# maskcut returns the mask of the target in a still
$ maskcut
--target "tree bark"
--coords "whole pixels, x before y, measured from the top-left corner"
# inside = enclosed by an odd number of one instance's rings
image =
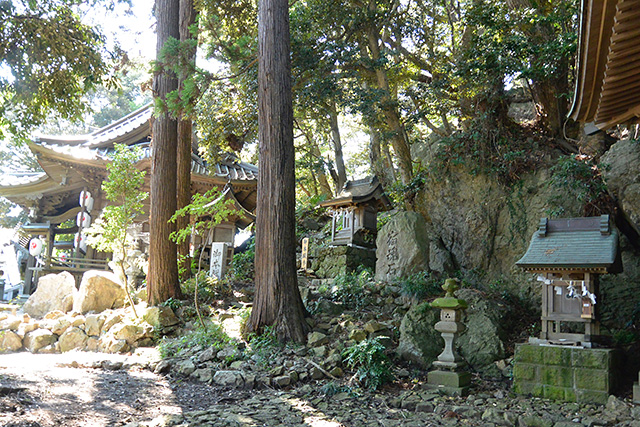
[[[182,114],[178,121],[177,170],[177,209],[181,209],[186,206],[191,202],[191,163],[192,141],[192,122],[190,118],[186,117]],[[196,13],[194,7],[193,0],[180,0],[179,32],[181,43],[193,38],[189,28],[195,23]],[[181,279],[184,280],[188,279],[191,275],[189,252],[190,243],[188,239],[178,245],[178,255],[183,261]],[[190,220],[189,216],[182,216],[177,219],[176,224],[177,229],[183,229],[189,226]],[[190,60],[195,63],[196,51],[194,48],[193,51],[189,52]],[[182,90],[184,79],[179,80],[179,86]]]
[[[153,125],[150,210],[150,250],[149,270],[147,279],[148,289],[148,300],[151,305],[157,305],[171,298],[182,297],[178,281],[176,246],[169,237],[176,226],[168,221],[176,210],[176,178],[177,122],[165,111],[156,116]],[[178,24],[179,0],[156,0],[157,26],[157,57],[169,37],[179,38]],[[164,68],[154,76],[153,87],[155,96],[165,101],[167,93],[177,89],[177,77]]]
[[[344,185],[347,180],[342,147],[340,132],[338,122],[338,113],[336,107],[335,102],[331,102],[329,110],[331,134],[333,143],[335,162],[337,176],[336,189],[336,194],[339,194]]]
[[[387,74],[385,69],[378,65],[375,70],[378,88],[381,89],[382,97],[380,104],[389,130],[392,134],[390,138],[392,146],[397,157],[399,166],[401,179],[403,184],[408,184],[413,176],[413,169],[411,155],[406,133],[397,110],[395,101],[391,96],[391,91]],[[370,22],[367,32],[368,45],[371,57],[374,63],[379,64],[381,59],[380,44],[379,46],[380,36],[379,31],[374,22]],[[376,5],[375,1],[370,0],[369,5],[370,10],[375,11]]]
[[[292,97],[291,90],[290,47],[288,0],[260,0],[258,16],[258,49],[259,67],[258,84],[259,152],[258,198],[256,217],[256,251],[255,264],[256,286],[255,300],[248,324],[248,332],[262,332],[264,327],[273,325],[279,339],[283,341],[290,340],[301,343],[306,341],[306,335],[309,328],[304,318],[307,313],[303,305],[297,284],[295,250],[296,246],[295,229],[295,193]]]

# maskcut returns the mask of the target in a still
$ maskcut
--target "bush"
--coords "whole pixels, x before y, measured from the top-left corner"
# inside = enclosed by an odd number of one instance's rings
[[[182,282],[181,283],[181,288],[184,295],[195,296],[196,282],[198,286],[198,300],[201,302],[208,302],[216,299],[220,299],[231,294],[231,290],[226,283],[208,275],[207,271],[201,271],[200,273]]]
[[[385,383],[392,381],[394,377],[391,371],[391,363],[388,357],[385,353],[385,347],[380,341],[380,337],[376,337],[371,339],[367,339],[343,351],[343,356],[346,364],[349,369],[356,370],[356,376],[362,385],[372,390],[376,390]]]
[[[168,358],[183,355],[198,347],[202,348],[213,347],[218,350],[220,350],[227,345],[232,342],[231,338],[226,335],[220,325],[212,324],[207,329],[199,328],[189,332],[180,337],[171,339],[165,337],[161,341],[158,346],[160,354],[163,358]]]
[[[254,360],[262,365],[268,365],[270,361],[274,359],[273,356],[282,350],[283,346],[279,341],[274,327],[265,327],[262,334],[251,333],[248,338],[250,350]]]
[[[254,281],[255,277],[254,261],[255,257],[255,238],[251,237],[247,243],[247,247],[246,251],[234,255],[230,268],[225,277],[225,281],[233,283],[250,283]]]
[[[402,278],[396,279],[395,284],[401,288],[401,291],[404,296],[421,300],[428,298],[428,297],[442,294],[442,280],[426,271],[422,271]]]
[[[346,309],[358,309],[362,308],[368,304],[368,299],[365,295],[365,285],[371,281],[373,276],[371,270],[367,269],[360,269],[355,273],[347,272],[349,273],[341,274],[335,278],[331,297],[337,301],[342,302]]]

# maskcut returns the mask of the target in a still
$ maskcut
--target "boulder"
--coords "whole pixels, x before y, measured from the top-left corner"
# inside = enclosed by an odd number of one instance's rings
[[[5,353],[17,351],[22,348],[22,340],[19,335],[14,332],[9,330],[5,330],[0,332],[0,353]]]
[[[505,355],[504,344],[501,338],[502,332],[500,326],[506,310],[495,302],[484,298],[481,292],[471,289],[462,289],[457,291],[456,296],[466,300],[469,305],[464,318],[466,329],[459,337],[457,341],[457,348],[460,354],[474,370],[482,370],[488,366],[493,366],[494,361],[504,359]],[[400,337],[397,352],[398,356],[426,369],[432,363],[443,350],[444,343],[439,332],[433,327],[440,317],[440,310],[432,308],[427,302],[420,305],[412,307],[403,319],[400,328]]]
[[[41,318],[51,311],[58,310],[66,313],[71,310],[73,303],[73,299],[76,292],[74,277],[68,272],[61,272],[63,273],[45,275],[38,280],[38,285],[36,290],[29,298],[24,305],[24,312],[33,317]]]
[[[88,337],[84,331],[77,327],[71,327],[66,330],[59,338],[59,347],[61,352],[66,352],[75,349],[84,349],[87,343]]]
[[[439,332],[434,329],[434,325],[439,319],[439,310],[432,308],[427,302],[419,305],[414,305],[406,314],[402,320],[400,328],[400,336],[398,346],[396,351],[399,357],[403,359],[414,363],[423,368],[427,369],[442,351],[444,343]]]
[[[74,299],[73,310],[84,314],[92,311],[98,313],[111,308],[118,308],[123,306],[126,295],[124,288],[120,285],[117,278],[113,273],[102,271],[87,271],[83,276],[79,291]]]
[[[245,387],[245,379],[243,376],[243,372],[239,371],[217,371],[213,377],[213,382],[218,385],[223,386],[230,387],[234,387],[238,388]]]
[[[382,228],[378,234],[376,242],[377,252],[375,280],[388,281],[415,273],[429,268],[429,235],[425,220],[418,212],[399,212],[386,224]]]
[[[16,331],[20,328],[19,327],[22,322],[22,318],[12,316],[0,321],[0,330],[7,330]]]
[[[130,350],[130,347],[127,342],[123,339],[117,339],[111,334],[105,334],[100,337],[98,341],[98,347],[99,351],[109,353],[124,353]]]
[[[52,332],[57,335],[62,335],[71,325],[71,319],[70,319],[66,317],[61,317],[50,323],[50,327],[47,328],[51,330],[51,332]]]
[[[101,333],[105,333],[109,331],[113,326],[121,322],[123,317],[121,313],[115,312],[113,312],[106,316],[101,329]]]
[[[171,308],[166,306],[153,306],[148,308],[142,316],[143,320],[144,320],[155,328],[160,329],[177,325],[179,322],[179,320]]]
[[[617,198],[624,214],[630,221],[637,234],[640,233],[640,178],[640,144],[634,141],[624,140],[616,143],[603,155],[600,161],[602,167],[600,168],[608,190],[614,194]]]
[[[138,340],[144,336],[146,332],[144,328],[138,325],[126,324],[121,323],[114,326],[110,331],[116,339],[121,340],[125,340],[130,347]]]
[[[23,341],[24,348],[33,353],[43,352],[45,348],[49,347],[57,341],[57,336],[50,331],[49,330],[40,328],[26,334]]]
[[[85,325],[85,331],[87,335],[92,336],[99,336],[102,327],[105,322],[105,318],[103,315],[95,314],[91,314],[86,316]]]
[[[458,345],[461,356],[476,370],[481,370],[485,367],[492,366],[495,361],[505,358],[505,348],[501,336],[503,336],[502,323],[506,310],[501,304],[483,297],[482,293],[473,289],[461,289],[456,292],[457,297],[465,300],[469,307],[466,311],[465,321],[466,329],[458,339]]]

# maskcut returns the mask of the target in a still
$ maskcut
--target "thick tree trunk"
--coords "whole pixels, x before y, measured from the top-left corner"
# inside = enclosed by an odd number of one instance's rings
[[[150,214],[150,260],[147,280],[148,288],[148,300],[151,305],[157,305],[172,297],[177,298],[181,296],[178,280],[176,246],[169,238],[170,233],[175,230],[175,226],[169,220],[176,210],[176,173],[177,121],[164,112],[158,115],[153,124]],[[178,24],[179,0],[156,0],[157,26],[157,49],[158,55],[169,37],[179,38]],[[153,85],[155,96],[165,100],[167,93],[177,89],[177,79],[172,73],[162,70],[155,75]]]
[[[370,140],[369,149],[369,158],[372,171],[378,177],[384,188],[394,184],[395,178],[393,171],[393,165],[389,163],[384,151],[383,150],[380,136],[377,130],[371,126],[369,132]]]
[[[332,102],[329,110],[331,134],[333,143],[335,162],[337,176],[336,189],[336,194],[339,193],[347,180],[343,154],[342,145],[338,121],[338,113],[336,107],[335,102]]]
[[[192,121],[187,117],[181,116],[178,122],[177,171],[177,208],[180,209],[188,205],[191,201],[191,162],[192,140]],[[196,13],[194,7],[193,0],[180,0],[180,11],[179,24],[180,40],[183,42],[192,38],[190,31],[190,27],[195,23]],[[178,245],[178,255],[183,261],[181,279],[185,280],[191,276],[191,272],[189,254],[189,247],[190,243],[188,239]],[[189,226],[190,218],[187,216],[181,216],[176,222],[177,229],[183,229]],[[189,52],[190,60],[195,63],[196,51],[194,48],[193,51]],[[179,87],[182,88],[183,84],[182,78],[179,82]]]
[[[563,137],[563,127],[568,111],[568,98],[562,95],[570,92],[568,79],[569,73],[569,61],[558,59],[559,72],[553,77],[534,81],[531,90],[534,101],[537,105],[540,120],[553,136]],[[526,31],[529,39],[534,43],[538,41],[548,43],[553,41],[557,36],[557,31],[548,20],[539,20]],[[551,6],[544,2],[540,4],[531,0],[507,0],[507,5],[514,10],[533,8],[543,9]]]
[[[401,179],[403,184],[408,184],[413,175],[413,169],[411,155],[406,133],[402,123],[396,106],[397,102],[391,97],[391,90],[386,70],[382,68],[378,65],[375,72],[378,88],[381,89],[382,97],[380,102],[387,126],[391,134],[390,140],[396,156],[397,156]],[[379,64],[382,58],[379,45],[380,37],[379,31],[374,22],[370,22],[367,33],[368,45],[371,57],[374,63]],[[375,1],[370,0],[369,6],[370,10],[375,11],[376,5]]]
[[[294,224],[295,184],[294,169],[293,120],[291,85],[289,19],[287,0],[260,0],[258,17],[259,47],[258,103],[259,119],[259,150],[258,201],[257,205],[255,274],[256,278],[256,288],[255,299],[248,325],[248,332],[261,332],[264,327],[274,325],[279,340],[290,340],[301,343],[306,341],[306,335],[309,328],[304,318],[306,314],[297,284],[295,251],[296,243]]]

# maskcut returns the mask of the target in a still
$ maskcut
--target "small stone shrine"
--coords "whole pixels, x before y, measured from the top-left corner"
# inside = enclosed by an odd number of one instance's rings
[[[465,330],[465,325],[461,323],[463,310],[467,308],[467,303],[463,300],[455,297],[454,292],[459,289],[458,280],[449,278],[442,287],[446,292],[445,297],[438,298],[431,303],[432,307],[441,309],[440,321],[436,323],[435,328],[442,335],[444,342],[444,350],[432,364],[435,369],[429,372],[427,380],[430,385],[451,395],[464,395],[470,386],[471,374],[462,370],[467,364],[456,351],[455,344],[458,335]]]
[[[349,271],[354,271],[360,266],[374,269],[376,260],[375,247],[377,232],[377,215],[379,211],[389,210],[392,206],[377,177],[373,176],[358,180],[347,181],[341,191],[336,198],[320,203],[319,207],[326,207],[332,217],[331,230],[331,247],[321,249],[314,254],[315,261],[313,267],[316,274],[322,278],[331,278]]]
[[[608,214],[598,217],[555,219],[542,218],[538,229],[533,235],[527,253],[515,264],[525,271],[538,274],[537,280],[542,284],[542,302],[541,333],[539,338],[530,338],[529,343],[516,345],[514,372],[514,389],[516,393],[569,401],[605,403],[615,384],[615,355],[612,349],[596,348],[599,341],[598,303],[599,299],[598,279],[601,274],[621,272],[622,266],[618,245],[618,232],[612,225]]]

